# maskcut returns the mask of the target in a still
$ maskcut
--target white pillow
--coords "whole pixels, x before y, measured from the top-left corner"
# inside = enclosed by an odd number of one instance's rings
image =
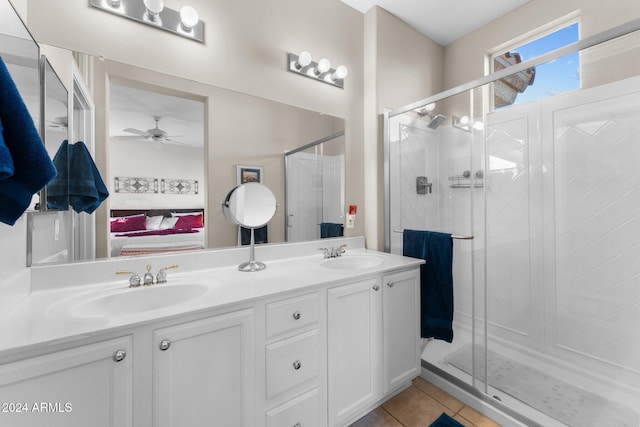
[[[161,223],[160,225],[160,229],[170,229],[174,228],[176,224],[179,219],[178,217],[171,217],[167,218],[163,218]]]
[[[161,214],[160,216],[156,216],[146,217],[146,229],[149,230],[157,230],[161,229],[161,224],[163,220],[163,216]]]

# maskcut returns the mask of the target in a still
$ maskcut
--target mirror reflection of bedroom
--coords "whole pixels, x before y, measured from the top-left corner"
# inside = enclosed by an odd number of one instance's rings
[[[204,207],[205,203],[204,102],[167,94],[155,89],[118,81],[110,85],[108,159],[111,196],[109,200],[110,256],[138,255],[201,249],[206,248],[205,221]]]

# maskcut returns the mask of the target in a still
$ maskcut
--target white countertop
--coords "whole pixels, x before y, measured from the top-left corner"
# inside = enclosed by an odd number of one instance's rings
[[[6,355],[87,337],[126,327],[207,311],[219,310],[292,291],[348,282],[422,264],[422,260],[364,249],[364,240],[359,238],[346,238],[349,246],[344,257],[375,256],[385,258],[381,264],[363,268],[335,269],[322,266],[323,255],[317,251],[318,242],[288,245],[273,245],[256,252],[256,259],[267,262],[267,269],[256,272],[238,272],[236,260],[246,257],[247,247],[242,251],[237,249],[206,251],[191,256],[187,254],[159,257],[138,257],[109,263],[97,262],[66,266],[67,272],[75,283],[56,283],[63,274],[65,266],[40,270],[35,276],[50,276],[49,287],[35,282],[30,293],[12,308],[0,316],[3,332],[0,336],[0,357]],[[87,311],[78,316],[77,305],[96,298],[120,293],[147,292],[157,287],[177,287],[192,284],[201,285],[203,293],[184,302],[157,309],[108,317],[95,316]],[[144,265],[154,262],[158,267],[169,260],[180,263],[180,270],[168,270],[168,283],[129,289],[127,276],[114,276],[113,272],[122,267],[129,269],[129,264]],[[96,284],[80,280],[92,272]],[[335,241],[330,245],[338,246],[342,241]],[[182,264],[192,264],[188,270]],[[110,273],[100,275],[100,270]]]

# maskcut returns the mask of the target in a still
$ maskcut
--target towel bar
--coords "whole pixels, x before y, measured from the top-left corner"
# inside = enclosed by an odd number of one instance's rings
[[[470,240],[474,239],[474,236],[467,236],[455,235],[451,235],[452,239],[465,240]],[[402,229],[394,229],[393,232],[396,233],[402,233],[405,231]]]

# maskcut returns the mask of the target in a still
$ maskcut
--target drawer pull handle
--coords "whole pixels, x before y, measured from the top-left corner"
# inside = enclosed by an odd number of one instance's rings
[[[171,346],[171,341],[166,339],[164,340],[162,340],[159,345],[159,349],[162,351],[164,351],[168,350]]]
[[[298,360],[297,360],[293,362],[293,367],[295,370],[299,370],[301,367],[302,366],[300,361]]]
[[[379,289],[379,284],[378,286],[377,284],[373,286],[373,290],[375,291],[379,291],[380,287]]]
[[[293,319],[298,320],[301,318],[301,313],[299,311],[295,311],[292,315]]]
[[[115,351],[112,357],[113,361],[118,362],[120,362],[126,358],[126,351],[124,350],[118,350],[116,351]]]
[[[391,288],[392,287],[394,287],[395,283],[393,282],[389,282],[388,281],[387,286]]]
[[[300,422],[296,422],[293,427],[302,427],[302,426]]]

